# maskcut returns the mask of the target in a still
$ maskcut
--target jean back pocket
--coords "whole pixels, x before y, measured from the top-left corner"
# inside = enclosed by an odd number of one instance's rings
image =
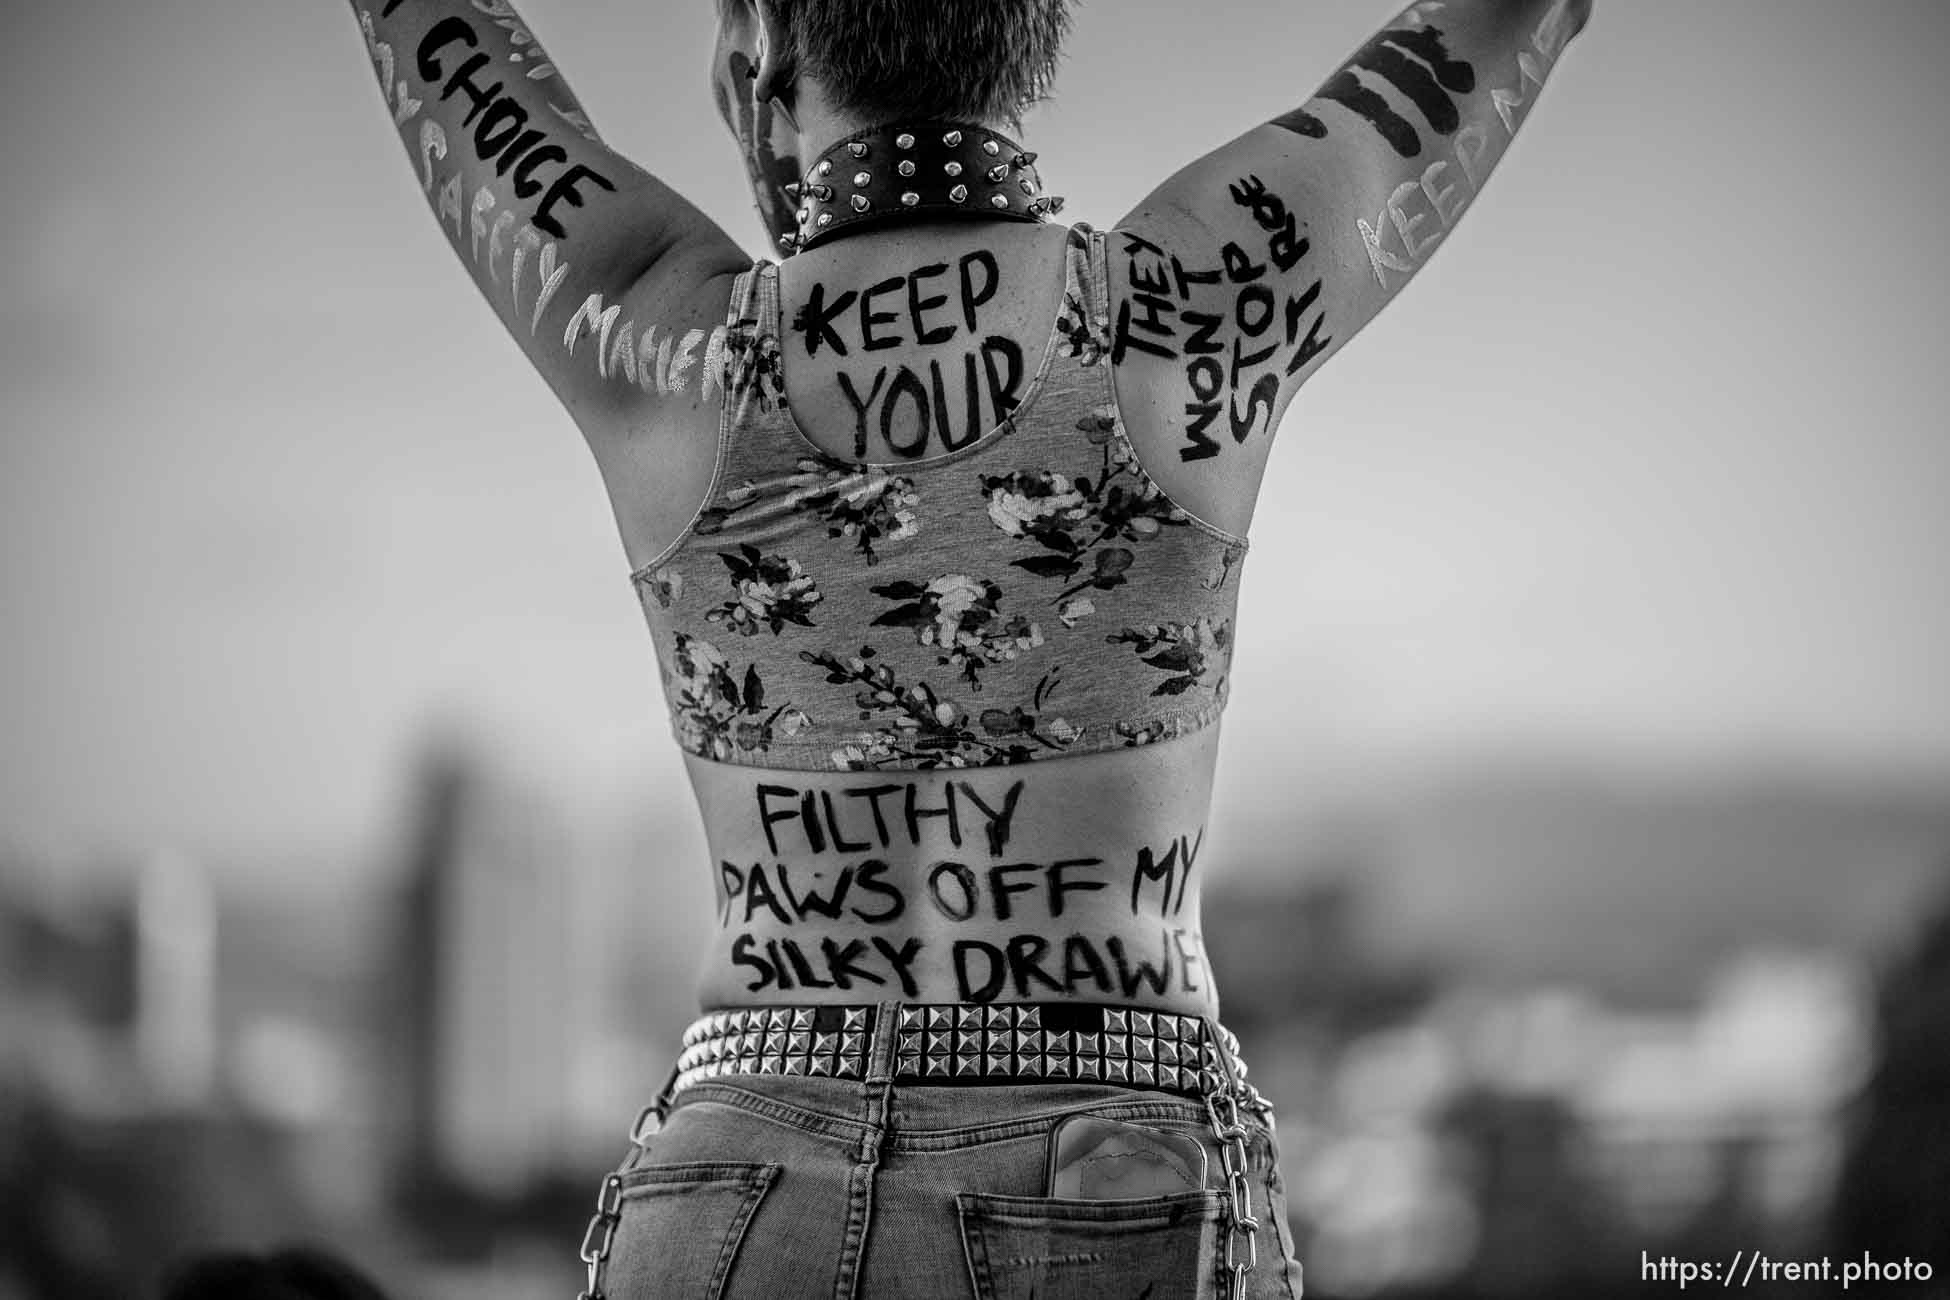
[[[721,1298],[751,1219],[782,1168],[777,1164],[698,1162],[640,1166],[622,1173],[619,1219],[603,1287],[609,1300],[658,1300],[674,1297]]]
[[[1124,1200],[1084,1200],[963,1193],[956,1196],[964,1248],[976,1300],[1212,1300],[1216,1297],[1217,1243],[1223,1203],[1217,1191],[1203,1189]]]

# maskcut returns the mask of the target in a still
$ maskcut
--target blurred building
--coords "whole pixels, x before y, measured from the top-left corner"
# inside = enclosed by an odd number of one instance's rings
[[[415,778],[413,826],[397,896],[390,901],[389,993],[377,1013],[390,1024],[394,1080],[411,1182],[460,1185],[477,1196],[507,1199],[557,1175],[592,1177],[619,1153],[629,1121],[654,1091],[688,1005],[690,941],[673,937],[694,925],[695,914],[657,905],[660,899],[683,901],[692,886],[652,878],[653,869],[680,870],[649,852],[655,838],[636,827],[581,823],[476,751],[445,741],[429,747]]]
[[[579,897],[589,892],[588,868],[566,823],[540,796],[460,747],[442,743],[428,752],[416,777],[415,828],[405,866],[397,928],[399,1062],[408,1098],[407,1129],[415,1181],[452,1181],[481,1196],[511,1198],[562,1167],[575,1121],[577,1095],[573,1083],[584,1045],[599,1033],[605,983],[590,957],[606,952]]]

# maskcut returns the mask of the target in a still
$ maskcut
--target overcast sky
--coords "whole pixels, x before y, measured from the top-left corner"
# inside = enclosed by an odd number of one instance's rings
[[[1950,774],[1950,450],[1942,227],[1950,13],[1938,0],[1602,0],[1486,196],[1406,295],[1302,393],[1280,435],[1246,572],[1221,813],[1267,808],[1274,793],[1438,757],[1516,751],[1665,766],[1779,761]],[[673,800],[681,772],[667,737],[653,658],[596,472],[579,438],[448,254],[389,125],[348,5],[237,0],[64,0],[17,12],[0,153],[0,372],[7,422],[0,462],[0,590],[7,626],[0,696],[0,841],[42,850],[173,844],[200,851],[279,846],[366,853],[393,841],[408,760],[435,718],[462,717],[573,806]],[[1084,8],[1058,95],[1029,131],[1069,216],[1106,226],[1181,162],[1303,99],[1390,11],[1367,0],[1095,0]],[[706,92],[708,0],[529,0],[521,6],[607,137],[757,247],[757,222]]]

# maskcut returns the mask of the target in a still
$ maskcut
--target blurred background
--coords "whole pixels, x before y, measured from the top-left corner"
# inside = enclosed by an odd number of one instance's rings
[[[1302,394],[1285,425],[1256,522],[1213,828],[1205,933],[1256,1079],[1276,1105],[1310,1297],[1643,1296],[1645,1254],[1927,1260],[1940,1281],[1950,1268],[1950,462],[1943,221],[1950,12],[1933,0],[1610,0],[1568,55],[1476,214],[1393,308]],[[0,242],[0,603],[0,1299],[142,1295],[175,1251],[306,1238],[343,1247],[405,1296],[573,1295],[587,1205],[687,1020],[705,858],[602,487],[578,437],[446,252],[383,110],[350,7],[213,0],[63,0],[10,18]],[[1029,133],[1075,218],[1107,226],[1176,165],[1300,101],[1389,14],[1367,0],[1086,3],[1062,84]],[[528,0],[522,8],[606,135],[759,247],[741,171],[709,105],[707,0]]]

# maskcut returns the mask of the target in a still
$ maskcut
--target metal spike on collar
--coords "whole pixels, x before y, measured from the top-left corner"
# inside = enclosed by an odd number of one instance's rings
[[[952,208],[964,216],[1040,221],[1061,210],[1062,198],[1042,193],[1041,179],[1033,169],[1039,155],[988,129],[943,124],[938,127],[878,128],[834,145],[804,176],[781,188],[799,212],[799,232],[779,242],[788,254],[820,246],[829,233],[836,236],[858,221],[863,225],[895,214],[922,213],[933,207]],[[844,203],[836,197],[836,189],[847,190]]]

